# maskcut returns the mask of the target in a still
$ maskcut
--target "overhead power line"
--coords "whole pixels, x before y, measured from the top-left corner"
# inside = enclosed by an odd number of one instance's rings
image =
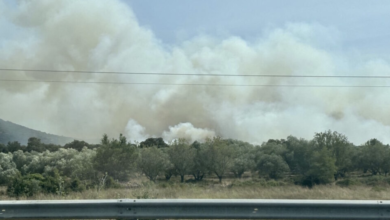
[[[276,74],[217,74],[209,73],[205,74],[199,73],[167,73],[169,72],[162,73],[140,72],[128,72],[106,71],[93,71],[71,70],[48,70],[26,69],[12,69],[0,68],[0,71],[21,72],[30,72],[53,73],[70,73],[93,74],[106,74],[129,75],[144,75],[167,76],[191,76],[214,77],[262,77],[267,78],[265,77],[274,78],[359,78],[376,79],[374,78],[381,79],[386,79],[390,78],[390,75],[298,75]]]
[[[197,83],[164,83],[156,82],[158,83],[148,82],[145,83],[141,82],[118,82],[96,81],[73,81],[51,80],[31,80],[25,79],[27,80],[21,79],[22,80],[16,79],[0,79],[0,82],[18,82],[23,83],[21,82],[32,83],[54,83],[77,84],[96,84],[129,85],[139,85],[162,86],[200,86],[223,87],[289,87],[312,88],[390,88],[390,86],[384,85],[319,85],[289,84],[291,85],[285,84],[219,84]]]

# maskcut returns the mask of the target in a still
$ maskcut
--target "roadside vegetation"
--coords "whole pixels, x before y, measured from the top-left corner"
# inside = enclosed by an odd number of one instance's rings
[[[390,183],[390,148],[374,138],[359,146],[352,145],[345,136],[336,132],[327,131],[315,134],[312,140],[299,139],[291,136],[280,140],[270,140],[258,146],[241,141],[216,137],[202,142],[191,143],[180,138],[167,145],[161,138],[150,138],[138,144],[132,144],[121,134],[117,140],[104,135],[99,145],[92,145],[82,141],[74,141],[63,146],[43,144],[38,138],[30,138],[26,147],[15,141],[6,145],[0,145],[0,182],[2,186],[1,197],[48,199],[53,198],[85,199],[102,198],[274,198],[379,199],[390,194],[388,187]]]

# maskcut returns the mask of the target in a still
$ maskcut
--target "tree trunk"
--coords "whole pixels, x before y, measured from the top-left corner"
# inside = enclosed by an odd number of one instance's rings
[[[202,174],[202,176],[200,171],[196,171],[198,172],[192,174],[195,180],[197,181],[201,181],[203,178],[204,174]]]

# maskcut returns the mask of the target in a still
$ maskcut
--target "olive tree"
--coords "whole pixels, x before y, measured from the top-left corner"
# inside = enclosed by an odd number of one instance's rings
[[[266,175],[270,178],[274,179],[278,179],[283,177],[285,173],[290,171],[289,167],[285,161],[280,155],[272,154],[262,154],[258,156],[257,155],[256,161],[257,159],[257,165],[256,167],[260,175]]]
[[[389,158],[387,156],[389,155],[389,151],[390,151],[389,147],[384,145],[379,141],[375,139],[373,139],[368,141],[363,145],[359,147],[359,150],[357,163],[359,163],[359,167],[364,171],[367,172],[367,171],[374,175],[380,174],[388,172],[389,168],[388,167],[388,162]]]
[[[207,172],[209,172],[208,167],[209,162],[208,159],[208,145],[204,143],[200,143],[196,141],[190,146],[195,150],[195,155],[193,161],[193,169],[192,167],[191,173],[196,181],[201,181]]]
[[[227,140],[228,145],[232,148],[233,158],[233,163],[231,167],[231,171],[237,178],[241,178],[243,174],[247,171],[250,171],[254,169],[256,165],[255,162],[254,146],[248,143],[236,140]]]
[[[348,140],[346,136],[337,132],[327,131],[325,132],[316,133],[312,142],[314,147],[320,150],[323,148],[327,148],[329,152],[331,157],[335,158],[335,166],[338,168],[334,174],[336,181],[339,176],[343,177],[346,173],[352,169],[352,157],[353,153],[352,144]]]
[[[310,187],[316,184],[325,184],[334,181],[334,174],[337,173],[337,168],[335,164],[335,157],[333,156],[333,152],[331,148],[326,147],[326,145],[320,145],[314,141],[309,141],[289,136],[285,144],[288,150],[285,158],[293,174],[300,178],[300,184],[306,185]]]
[[[10,153],[4,154],[6,153],[0,153],[0,184],[4,184],[8,183],[9,180],[17,174],[19,173],[16,166],[12,159],[12,154]]]
[[[222,183],[222,179],[225,174],[229,171],[230,171],[234,161],[233,155],[234,153],[233,149],[228,145],[226,141],[221,139],[222,138],[214,138],[212,139],[208,139],[206,142],[207,149],[206,150],[205,159],[207,159],[208,169],[212,172],[218,177],[220,183],[221,181]]]
[[[312,155],[308,160],[310,161],[310,166],[309,170],[305,173],[305,177],[304,181],[306,182],[306,185],[312,186],[315,184],[323,184],[330,183],[335,180],[334,179],[334,175],[337,170],[337,168],[335,164],[335,159],[336,158],[332,157],[332,153],[327,149],[326,148],[322,148],[322,149],[314,151]]]
[[[150,147],[148,148],[144,148],[140,150],[140,154],[137,163],[139,170],[152,181],[155,182],[159,174],[164,173],[164,172],[172,167],[172,164],[170,163],[168,155],[161,150],[156,147]]]
[[[121,134],[119,139],[115,139],[109,140],[107,136],[108,135],[104,135],[101,142],[103,144],[97,150],[96,155],[93,159],[94,168],[102,173],[106,173],[116,179],[121,180],[127,180],[130,173],[134,168],[137,157],[137,147],[127,142],[126,138]]]
[[[184,176],[188,174],[190,174],[194,167],[194,160],[196,153],[195,149],[192,148],[187,140],[183,139],[178,139],[180,140],[175,140],[167,151],[168,153],[169,159],[173,166],[176,174],[178,174],[181,178],[181,182],[184,182]]]

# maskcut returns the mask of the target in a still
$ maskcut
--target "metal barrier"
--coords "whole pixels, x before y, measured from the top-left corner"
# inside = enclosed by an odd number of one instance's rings
[[[348,200],[266,200],[230,199],[226,200],[212,199],[143,199],[139,200],[129,199],[124,199],[120,200],[67,200],[45,201],[0,201],[0,218],[9,219],[40,219],[44,218],[49,219],[113,219],[117,218],[140,219],[144,218],[155,219],[253,219],[390,219],[390,201],[370,201]]]

